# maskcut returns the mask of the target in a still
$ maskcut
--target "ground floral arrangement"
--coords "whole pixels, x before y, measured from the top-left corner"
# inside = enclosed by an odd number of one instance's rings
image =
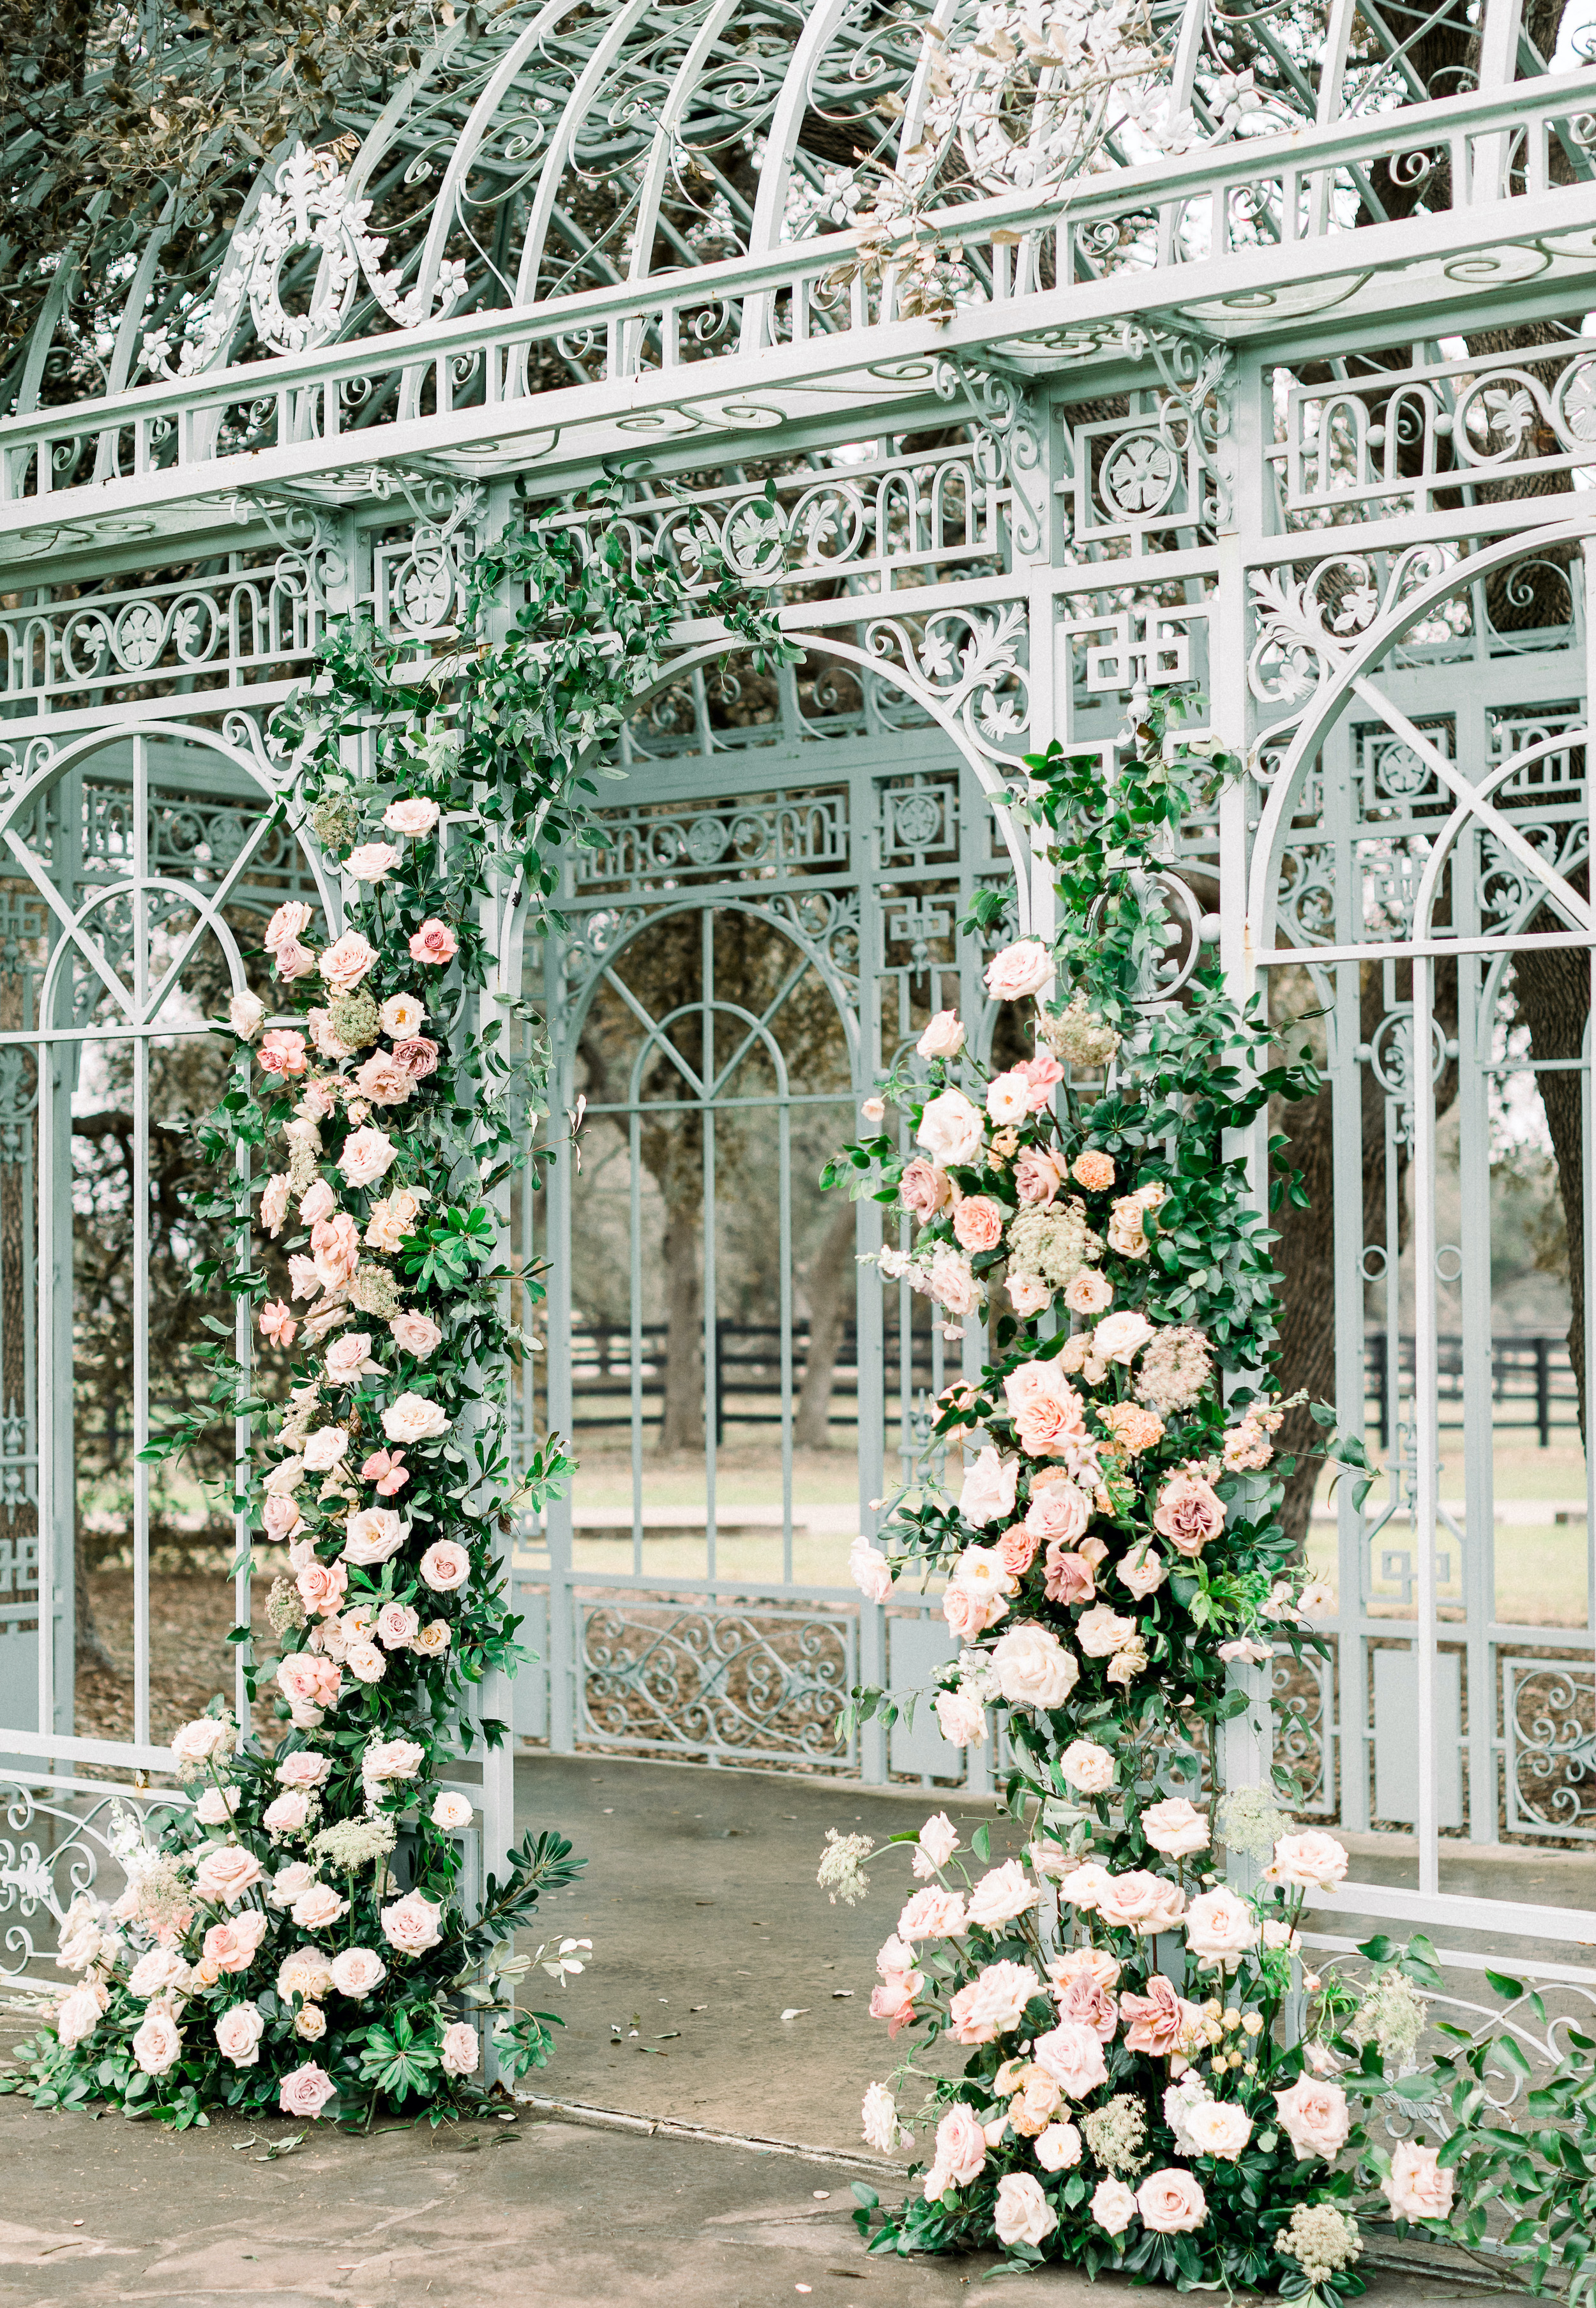
[[[1053,2261],[1191,2286],[1256,2287],[1323,2298],[1360,2291],[1358,2207],[1368,2201],[1436,2235],[1447,2233],[1456,2145],[1376,2133],[1359,2118],[1415,2064],[1419,1985],[1440,1985],[1425,1947],[1379,1944],[1366,1994],[1301,1975],[1295,1955],[1302,1908],[1343,1878],[1347,1854],[1327,1833],[1295,1828],[1266,1788],[1215,1787],[1221,1727],[1249,1703],[1239,1669],[1322,1646],[1281,1523],[1274,1439],[1285,1406],[1267,1391],[1274,1339],[1271,1241],[1234,1146],[1270,1100],[1316,1087],[1307,1061],[1272,1064],[1268,1024],[1227,1000],[1216,971],[1193,970],[1178,999],[1153,997],[1170,930],[1158,866],[1163,837],[1235,766],[1216,750],[1181,745],[1154,703],[1117,773],[1050,750],[1021,801],[1057,871],[1064,928],[1053,944],[1025,938],[996,953],[985,978],[996,1002],[1035,1003],[1035,1055],[996,1074],[974,1064],[958,1016],[941,1012],[864,1111],[878,1129],[890,1105],[907,1115],[912,1151],[884,1132],[847,1150],[829,1176],[881,1201],[916,1231],[878,1263],[932,1298],[951,1322],[987,1309],[996,1355],[977,1383],[946,1389],[930,1450],[939,1457],[976,1428],[956,1502],[931,1477],[897,1500],[877,1545],[858,1542],[854,1574],[877,1603],[901,1580],[944,1578],[943,1615],[961,1648],[933,1697],[943,1733],[959,1745],[1003,1733],[1011,1810],[1031,1827],[1028,1857],[976,1873],[945,1815],[906,1839],[919,1882],[880,1952],[872,2012],[914,2046],[864,2103],[866,2139],[890,2153],[926,2125],[934,2146],[904,2208],[884,2214],[869,2191],[858,2218],[876,2251],[998,2245],[1016,2267]],[[861,1895],[867,1839],[832,1834],[819,1879],[835,1899]],[[953,2080],[919,2065],[919,2049],[947,2038],[971,2051]],[[1255,1890],[1234,1889],[1221,1848],[1253,1860]],[[864,1691],[853,1711],[894,1717],[898,1703]],[[1329,1453],[1362,1470],[1362,1445],[1327,1441]]]
[[[552,1437],[513,1473],[507,1451],[507,1378],[525,1340],[507,1318],[509,1272],[495,1194],[527,1158],[544,1072],[539,1054],[513,1064],[478,1003],[491,971],[483,904],[513,876],[540,902],[555,886],[548,852],[589,832],[589,754],[657,676],[687,596],[761,651],[782,655],[768,607],[728,579],[708,547],[692,567],[626,550],[611,492],[582,528],[513,529],[472,566],[463,643],[442,667],[406,666],[368,631],[340,630],[320,676],[276,725],[295,762],[280,808],[335,861],[344,921],[320,937],[308,903],[282,903],[263,932],[272,1003],[240,986],[227,1021],[239,1054],[233,1087],[197,1134],[213,1191],[203,1212],[229,1225],[237,1254],[195,1273],[252,1306],[263,1351],[289,1358],[287,1404],[270,1406],[223,1345],[213,1350],[211,1392],[154,1448],[170,1455],[212,1419],[250,1418],[260,1435],[230,1508],[292,1565],[271,1589],[279,1743],[244,1736],[221,1700],[176,1735],[173,1759],[196,1799],[122,1821],[125,1892],[111,1906],[82,1893],[64,1924],[58,1961],[79,1976],[22,2060],[38,2106],[110,2104],[187,2125],[216,2108],[367,2120],[383,2103],[445,2116],[481,2099],[482,2020],[507,2079],[548,2061],[555,2015],[515,2008],[515,1982],[535,1963],[557,1981],[582,1971],[588,1942],[564,1939],[517,1957],[512,1935],[581,1865],[559,1834],[526,1838],[469,1908],[462,1892],[474,1804],[444,1782],[452,1755],[507,1730],[467,1710],[485,1675],[519,1658],[501,1558],[512,1507],[539,1507],[572,1465]],[[270,1295],[262,1238],[287,1255],[288,1296]],[[239,1628],[250,1701],[264,1678]]]

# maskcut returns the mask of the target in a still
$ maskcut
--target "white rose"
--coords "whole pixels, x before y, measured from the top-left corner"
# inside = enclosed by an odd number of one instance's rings
[[[1057,2225],[1057,2217],[1037,2180],[1029,2174],[1009,2173],[999,2180],[993,2223],[999,2240],[1009,2246],[1018,2243],[1037,2246]]]
[[[965,1030],[954,1010],[943,1010],[935,1014],[917,1044],[918,1055],[928,1060],[949,1060],[958,1055],[965,1044]]]
[[[409,1445],[436,1438],[447,1432],[452,1420],[439,1406],[413,1392],[404,1392],[383,1414],[384,1432],[389,1441]]]
[[[239,2068],[258,2064],[259,2046],[265,2025],[263,2016],[253,2002],[243,2002],[231,2007],[221,2014],[215,2025],[215,2039],[220,2054]]]
[[[232,995],[229,1005],[229,1021],[232,1030],[241,1040],[251,1041],[259,1029],[265,1014],[265,1004],[254,994],[246,991]]]
[[[965,1520],[978,1528],[1013,1516],[1021,1465],[1018,1456],[1004,1459],[994,1445],[985,1447],[965,1474],[958,1508]]]
[[[984,980],[994,1001],[1022,1000],[1039,992],[1056,975],[1053,957],[1040,939],[1022,939],[1000,951],[988,965]]]
[[[1252,2124],[1244,2109],[1233,2102],[1207,2099],[1196,2102],[1185,2114],[1185,2127],[1197,2153],[1235,2162],[1251,2138]]]
[[[983,1118],[979,1109],[961,1091],[950,1089],[927,1103],[917,1134],[918,1141],[942,1167],[970,1165],[977,1157],[984,1146]]]
[[[1277,1839],[1270,1865],[1264,1872],[1268,1881],[1292,1888],[1333,1890],[1347,1875],[1349,1862],[1348,1852],[1333,1837],[1315,1829]]]
[[[1034,2140],[1033,2149],[1038,2164],[1049,2174],[1074,2166],[1080,2162],[1083,2151],[1082,2138],[1074,2124],[1067,2121],[1057,2121],[1048,2124]]]

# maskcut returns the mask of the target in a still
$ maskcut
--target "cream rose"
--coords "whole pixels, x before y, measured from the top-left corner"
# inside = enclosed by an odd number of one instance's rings
[[[64,1996],[56,2011],[54,2024],[60,2045],[70,2049],[91,2037],[98,2026],[108,1999],[108,1992],[102,1982],[87,1980]]]
[[[1051,2174],[1076,2166],[1081,2160],[1083,2150],[1082,2138],[1074,2124],[1067,2121],[1058,2121],[1048,2124],[1033,2142],[1033,2154],[1042,2169]]]
[[[375,1950],[360,1947],[342,1949],[332,1959],[331,1968],[332,1985],[341,1994],[358,2000],[371,1994],[387,1975],[387,1967]]]
[[[404,1529],[399,1511],[385,1508],[371,1507],[359,1510],[348,1519],[342,1559],[358,1567],[368,1567],[386,1562],[403,1543]]]
[[[950,1060],[959,1055],[965,1044],[965,1029],[954,1010],[943,1010],[934,1015],[917,1043],[917,1053],[927,1061]]]
[[[447,1432],[453,1421],[440,1406],[411,1391],[403,1392],[383,1413],[384,1432],[389,1441],[408,1446],[438,1438]]]
[[[1045,1311],[1052,1304],[1052,1293],[1048,1285],[1038,1277],[1011,1271],[1005,1286],[1015,1313],[1023,1319],[1029,1319]]]
[[[1001,1128],[1014,1125],[1027,1119],[1031,1105],[1031,1087],[1027,1078],[1016,1070],[996,1074],[988,1086],[986,1109],[988,1117]]]
[[[1112,1791],[1117,1782],[1117,1768],[1112,1754],[1100,1744],[1085,1739],[1075,1739],[1061,1753],[1058,1768],[1066,1783],[1079,1793],[1093,1797]]]
[[[1245,2110],[1233,2101],[1204,2100],[1195,2103],[1186,2114],[1185,2125],[1197,2153],[1212,2156],[1220,2160],[1235,2161],[1251,2140],[1253,2125]]]
[[[260,2042],[264,2029],[264,2017],[253,2002],[243,2002],[230,2007],[220,2015],[215,2025],[215,2039],[220,2054],[239,2068],[258,2063]]]
[[[190,1984],[189,1966],[176,1950],[157,1946],[141,1956],[129,1973],[128,1988],[134,1996],[145,2000],[168,1991],[185,1992]]]
[[[143,2072],[156,2077],[166,2073],[179,2057],[182,2048],[182,2036],[172,2015],[164,2009],[153,2007],[147,2010],[144,2020],[132,2039],[132,2048],[135,2063]]]
[[[367,1124],[349,1133],[337,1158],[337,1166],[351,1187],[366,1187],[385,1176],[395,1158],[396,1150],[391,1139],[382,1131]]]
[[[230,1716],[216,1717],[205,1716],[183,1725],[173,1735],[170,1748],[179,1767],[203,1766],[232,1751],[236,1743],[236,1727]]]
[[[289,1952],[280,1964],[276,1983],[278,1994],[286,2001],[296,1995],[314,1999],[326,1994],[332,1988],[331,1960],[321,1950],[307,1946]]]
[[[1333,1890],[1346,1876],[1349,1864],[1348,1852],[1333,1837],[1315,1829],[1278,1839],[1265,1875],[1268,1881],[1292,1888]]]
[[[238,1846],[220,1845],[206,1848],[195,1867],[195,1888],[203,1899],[216,1903],[236,1905],[244,1893],[263,1879],[263,1871],[253,1854]]]
[[[401,1313],[390,1320],[390,1332],[402,1350],[418,1358],[429,1356],[442,1341],[443,1331],[437,1324],[423,1314],[410,1311]]]
[[[900,1913],[895,1935],[908,1945],[920,1939],[947,1938],[956,1936],[965,1929],[967,1919],[963,1899],[959,1893],[931,1885],[911,1896]]]
[[[1083,1613],[1076,1623],[1075,1635],[1083,1653],[1091,1658],[1107,1658],[1122,1649],[1136,1637],[1136,1624],[1134,1620],[1117,1614],[1109,1606],[1100,1604]]]
[[[382,822],[387,830],[412,839],[425,836],[436,826],[440,814],[439,805],[433,799],[423,797],[398,797],[384,809]]]
[[[1022,2243],[1036,2247],[1057,2225],[1057,2216],[1036,2179],[1029,2174],[1009,2173],[1000,2177],[994,2211],[994,2227],[998,2239],[1006,2245]]]
[[[326,1931],[348,1911],[349,1902],[327,1884],[313,1882],[306,1886],[293,1903],[290,1912],[292,1921],[299,1929],[310,1931]]]
[[[1188,1951],[1203,1965],[1215,1964],[1229,1968],[1258,1943],[1259,1924],[1251,1908],[1228,1888],[1221,1885],[1194,1899],[1185,1919]]]
[[[1035,2039],[1031,2052],[1036,2063],[1057,2082],[1066,2097],[1080,2100],[1109,2080],[1102,2043],[1094,2029],[1079,2021],[1066,2020]]]
[[[980,2175],[987,2158],[988,2144],[980,2124],[971,2107],[960,2102],[947,2111],[937,2126],[934,2162],[924,2184],[926,2201],[935,2202],[951,2187],[968,2186]]]
[[[450,1832],[468,1828],[474,1815],[473,1805],[469,1798],[454,1790],[442,1789],[436,1796],[429,1815],[431,1823],[441,1830]]]
[[[1021,1464],[1016,1457],[1004,1458],[993,1445],[984,1448],[964,1475],[958,1509],[965,1520],[979,1529],[1000,1520],[1006,1521],[1013,1517]]]
[[[229,1020],[231,1029],[241,1039],[250,1041],[259,1029],[265,1013],[265,1005],[259,997],[247,990],[232,995],[229,1003]]]
[[[958,2042],[968,2045],[987,2044],[1018,2027],[1029,1999],[1041,1991],[1041,1980],[1028,1966],[1001,1961],[985,1968],[970,1984],[953,1996],[949,2007],[952,2032]]]
[[[1123,2182],[1110,2176],[1099,2183],[1091,2200],[1093,2220],[1110,2235],[1117,2236],[1124,2232],[1138,2208],[1136,2196]]]
[[[980,1111],[960,1090],[948,1089],[928,1102],[923,1111],[916,1139],[942,1169],[972,1163],[984,1146],[984,1124]]]
[[[440,1540],[427,1549],[420,1559],[419,1569],[421,1579],[436,1592],[453,1592],[463,1586],[470,1575],[470,1561],[466,1548],[456,1541]]]
[[[1140,1349],[1154,1334],[1154,1327],[1140,1312],[1130,1310],[1108,1316],[1097,1324],[1092,1335],[1092,1351],[1100,1359],[1127,1366]]]
[[[325,983],[336,992],[348,993],[353,990],[371,969],[378,957],[375,950],[358,932],[349,931],[324,951],[319,960],[319,973]]]
[[[1014,1704],[1049,1709],[1063,1706],[1081,1672],[1075,1657],[1051,1630],[1029,1621],[1012,1627],[995,1644],[990,1658],[1004,1696]]]
[[[444,2029],[442,2040],[442,2066],[446,2073],[456,2076],[468,2076],[477,2071],[480,2058],[479,2030],[468,2022],[455,2021]]]
[[[859,1590],[870,1602],[880,1604],[886,1600],[893,1587],[893,1576],[888,1558],[862,1534],[854,1540],[849,1554],[849,1571]]]
[[[993,1928],[1036,1907],[1040,1895],[1037,1886],[1029,1881],[1020,1862],[1012,1860],[988,1871],[974,1886],[968,1898],[967,1912],[970,1923]]]
[[[1185,1857],[1209,1846],[1211,1839],[1208,1819],[1186,1799],[1175,1797],[1148,1807],[1141,1815],[1142,1830],[1150,1845],[1167,1857]]]

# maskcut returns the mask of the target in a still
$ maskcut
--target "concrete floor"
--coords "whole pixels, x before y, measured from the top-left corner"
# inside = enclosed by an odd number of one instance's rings
[[[640,2308],[849,2308],[857,2302],[948,2308],[977,2289],[991,2261],[868,2261],[850,2222],[850,2180],[874,2163],[884,2195],[894,2185],[859,2142],[858,2109],[865,2085],[887,2067],[884,2032],[867,2013],[876,1950],[890,1932],[910,1881],[906,1856],[880,1856],[865,1904],[832,1907],[813,1880],[826,1826],[884,1838],[926,1817],[927,1799],[782,1778],[594,1758],[527,1757],[517,1767],[522,1827],[561,1827],[591,1858],[583,1883],[546,1910],[545,1933],[593,1938],[591,1969],[535,2000],[566,2015],[552,2068],[533,2082],[545,2107],[438,2133],[393,2126],[361,2140],[310,2127],[294,2152],[268,2160],[264,2149],[296,2129],[280,2119],[254,2131],[227,2122],[178,2138],[119,2119],[49,2116],[0,2098],[0,2308],[168,2303],[200,2308],[246,2299],[287,2308],[333,2301],[364,2308],[486,2308],[503,2303]],[[600,2128],[548,2114],[549,2100],[803,2147],[796,2156],[710,2139]],[[1421,2276],[1377,2275],[1369,2295],[1382,2308],[1428,2308],[1482,2295],[1432,2263]],[[964,1837],[989,1820],[995,1860],[1019,1849],[1018,1830],[990,1804],[947,1803]],[[1035,2280],[1049,2300],[1086,2299],[1083,2280],[1056,2272]]]

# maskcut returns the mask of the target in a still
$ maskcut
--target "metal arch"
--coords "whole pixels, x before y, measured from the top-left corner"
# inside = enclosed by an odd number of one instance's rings
[[[1445,568],[1402,601],[1396,613],[1359,635],[1332,668],[1307,705],[1281,768],[1270,784],[1252,852],[1247,909],[1254,948],[1261,950],[1272,943],[1282,849],[1290,820],[1315,754],[1355,694],[1354,685],[1437,604],[1461,589],[1524,556],[1530,549],[1560,542],[1578,543],[1596,533],[1596,515],[1574,514],[1543,528],[1513,533]],[[1575,906],[1588,912],[1583,901],[1574,899]]]

